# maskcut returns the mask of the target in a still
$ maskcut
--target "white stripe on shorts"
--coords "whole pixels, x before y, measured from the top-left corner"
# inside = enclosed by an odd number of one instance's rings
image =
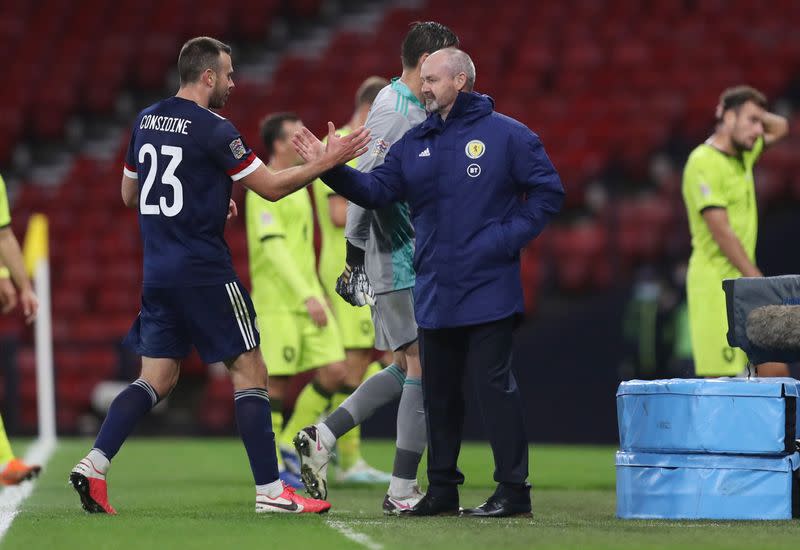
[[[237,296],[243,313],[243,320],[245,327],[248,332],[253,345],[252,347],[255,347],[255,339],[254,330],[251,317],[247,308],[246,303],[241,293],[241,289],[239,287],[236,283],[232,283],[235,296]]]
[[[225,286],[228,293],[234,311],[234,315],[239,326],[245,345],[248,350],[255,346],[250,342],[248,334],[244,327],[242,320],[240,311],[232,290],[230,286],[234,283],[227,283]]]

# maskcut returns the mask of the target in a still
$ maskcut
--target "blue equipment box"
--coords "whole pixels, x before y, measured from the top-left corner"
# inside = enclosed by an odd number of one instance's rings
[[[742,454],[747,455],[784,455],[796,451],[796,436],[798,381],[784,378],[741,379],[730,378],[726,379],[682,379],[647,381],[635,380],[621,383],[616,394],[620,443],[622,451],[641,452]]]
[[[782,520],[798,517],[798,468],[800,464],[800,453],[779,457],[637,453],[618,452],[616,456],[617,486],[617,517],[627,519],[704,519],[727,520]]]

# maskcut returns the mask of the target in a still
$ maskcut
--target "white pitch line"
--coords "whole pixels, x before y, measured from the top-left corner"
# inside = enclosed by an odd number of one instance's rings
[[[383,550],[383,545],[374,541],[368,535],[352,530],[344,521],[330,520],[330,519],[325,522],[332,528],[350,540],[355,542],[371,550]]]
[[[25,499],[32,493],[35,486],[35,481],[24,482],[20,485],[6,487],[0,494],[0,541],[5,536]],[[29,448],[25,456],[25,462],[32,464],[39,464],[44,468],[56,447],[56,439],[37,439]]]

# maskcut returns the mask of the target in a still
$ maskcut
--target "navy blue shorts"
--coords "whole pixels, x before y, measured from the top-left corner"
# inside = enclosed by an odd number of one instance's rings
[[[231,283],[208,286],[174,288],[144,287],[142,291],[141,311],[123,343],[140,355],[155,358],[182,358],[188,355],[193,344],[205,362],[210,363],[234,359],[243,353],[257,347],[261,341],[257,327],[255,311],[249,294],[237,279]]]

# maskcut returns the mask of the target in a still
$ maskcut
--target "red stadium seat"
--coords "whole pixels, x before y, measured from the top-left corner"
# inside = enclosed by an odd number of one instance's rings
[[[582,291],[592,288],[599,288],[609,283],[609,259],[608,236],[605,228],[597,224],[583,223],[572,228],[555,230],[553,234],[554,255],[559,285],[564,289],[570,291]]]
[[[52,297],[52,303],[53,315],[71,317],[79,314],[84,311],[87,305],[87,300],[86,295],[83,289],[70,288],[61,286],[57,288]]]
[[[221,433],[230,430],[233,426],[234,417],[233,400],[233,387],[228,376],[211,376],[208,381],[198,410],[198,415],[202,426],[211,433]]]
[[[56,351],[54,360],[56,372],[58,376],[90,379],[95,380],[102,380],[113,378],[116,373],[119,360],[118,354],[111,348],[90,348],[85,349],[81,348],[61,349]]]
[[[90,406],[91,396],[92,391],[97,383],[96,380],[87,379],[83,377],[72,377],[68,378],[58,378],[56,382],[56,391],[58,396],[60,407],[64,406],[71,409],[88,410]]]
[[[22,347],[17,351],[16,362],[17,371],[22,376],[28,377],[31,376],[35,376],[36,368],[36,364],[35,349],[28,347]]]
[[[195,349],[189,356],[182,360],[181,367],[181,376],[185,378],[188,376],[203,378],[206,376],[208,368],[206,364],[202,360]]]
[[[107,343],[111,342],[115,343],[120,342],[127,333],[134,319],[134,316],[120,314],[115,316],[110,316],[102,318],[91,316],[91,315],[78,318],[74,322],[72,328],[72,333],[75,341],[79,341],[91,343]]]

